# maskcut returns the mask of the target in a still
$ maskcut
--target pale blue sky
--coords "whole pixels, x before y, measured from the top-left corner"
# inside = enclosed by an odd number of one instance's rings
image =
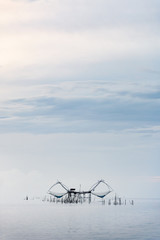
[[[0,140],[0,177],[1,199],[9,199],[11,192],[17,199],[29,194],[43,195],[57,179],[61,180],[67,185],[74,185],[79,186],[80,182],[84,187],[90,187],[93,183],[102,178],[108,181],[118,194],[128,197],[160,197],[160,161],[160,110],[160,72],[159,68],[160,58],[160,2],[156,0],[64,0],[37,0],[33,1],[21,0],[0,0]]]

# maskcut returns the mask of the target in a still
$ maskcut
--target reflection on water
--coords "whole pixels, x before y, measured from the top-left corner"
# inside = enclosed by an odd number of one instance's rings
[[[120,239],[158,240],[160,235],[160,218],[159,214],[160,210],[160,200],[136,200],[135,205],[123,205],[119,206],[109,205],[102,205],[100,202],[95,204],[69,204],[37,203],[23,202],[23,204],[15,205],[0,205],[0,240],[38,240],[42,239],[46,240],[69,239],[80,240],[84,239],[101,240],[122,240]]]

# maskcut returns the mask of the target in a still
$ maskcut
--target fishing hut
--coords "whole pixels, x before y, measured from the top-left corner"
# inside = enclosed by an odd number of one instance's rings
[[[86,191],[82,191],[81,189],[78,191],[77,192],[75,188],[69,188],[65,186],[62,182],[58,181],[53,185],[52,185],[48,191],[48,193],[56,199],[56,202],[69,203],[82,203],[86,201],[87,201],[90,203],[91,203],[92,195],[102,199],[114,190],[109,186],[108,182],[107,184],[104,180],[100,180],[94,184],[90,189]],[[100,187],[102,184],[103,186],[102,190],[100,190]]]
[[[86,202],[91,203],[91,201],[98,199],[101,199],[100,203],[101,202],[104,204],[108,203],[108,205],[116,205],[114,206],[121,205],[127,205],[127,201],[130,205],[134,205],[134,201],[129,199],[128,202],[124,197],[122,198],[118,196],[107,182],[103,180],[99,180],[90,188],[87,191],[81,190],[81,184],[79,189],[77,192],[76,188],[69,188],[65,185],[62,182],[58,181],[50,187],[47,193],[50,196],[45,195],[42,199],[43,203],[44,202],[63,203],[82,203]],[[110,198],[106,201],[105,197],[111,193]],[[29,200],[28,195],[27,197],[26,195],[25,200]],[[38,199],[41,199],[39,196]],[[93,200],[92,199],[94,196]]]

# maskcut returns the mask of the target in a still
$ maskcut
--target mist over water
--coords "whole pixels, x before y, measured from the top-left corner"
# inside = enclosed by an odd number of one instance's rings
[[[100,202],[88,204],[68,204],[40,202],[38,203],[34,201],[25,201],[20,204],[0,204],[0,240],[38,240],[43,239],[47,240],[68,239],[75,239],[80,240],[84,239],[101,240],[119,240],[123,239],[150,240],[155,240],[159,239],[160,233],[160,218],[159,214],[160,210],[160,199],[154,200],[145,199],[141,200],[135,200],[135,205],[128,204],[119,206],[109,205],[107,203],[104,205]]]

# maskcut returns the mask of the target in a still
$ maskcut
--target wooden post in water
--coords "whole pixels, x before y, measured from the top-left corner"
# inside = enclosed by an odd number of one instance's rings
[[[89,194],[89,203],[91,203],[91,191]]]

